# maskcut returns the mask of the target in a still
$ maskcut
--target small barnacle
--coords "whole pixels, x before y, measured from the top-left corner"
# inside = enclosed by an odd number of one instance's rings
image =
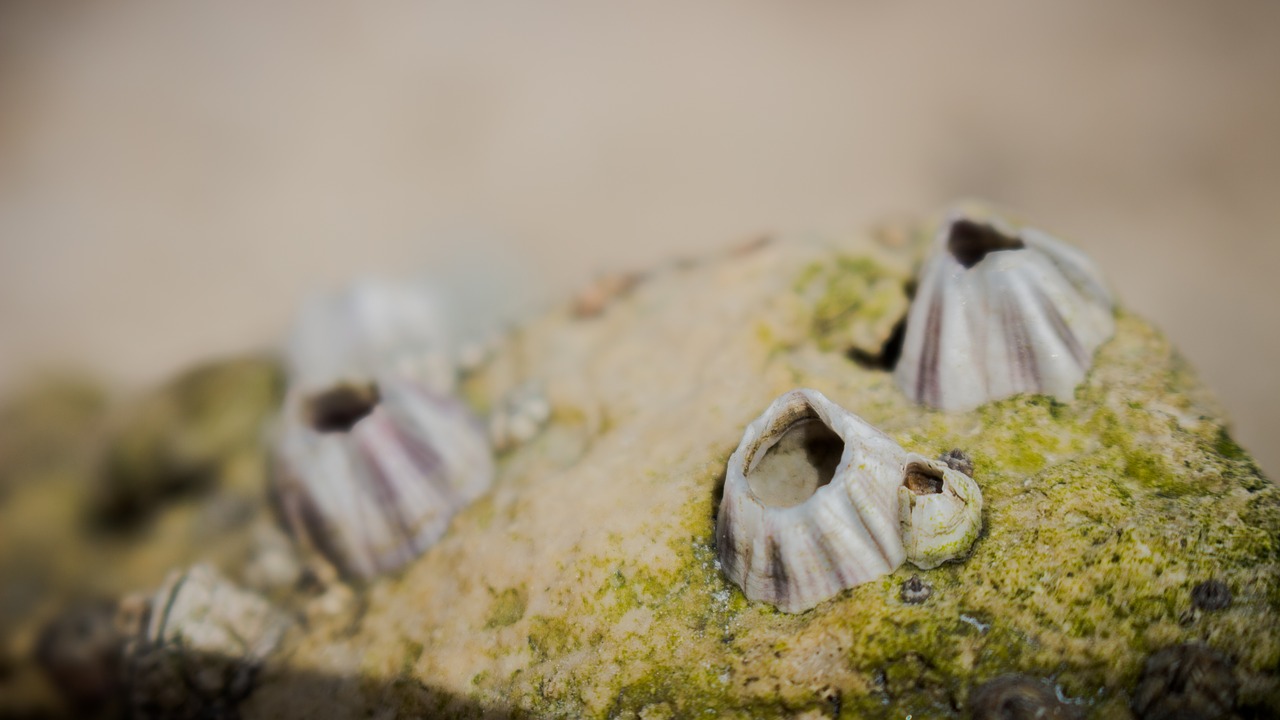
[[[717,521],[717,551],[724,573],[752,600],[769,602],[786,612],[802,612],[846,589],[891,572],[906,558],[897,523],[897,494],[907,454],[887,436],[814,390],[801,390],[785,393],[747,427],[741,443],[730,458]]]
[[[1220,580],[1212,579],[1197,584],[1192,590],[1191,595],[1192,601],[1195,607],[1202,610],[1214,611],[1228,608],[1232,602],[1232,594],[1228,586]]]
[[[1197,644],[1183,644],[1162,649],[1150,656],[1145,663],[1141,679],[1133,695],[1131,707],[1135,715],[1142,720],[1214,720],[1230,717],[1236,701],[1238,684],[1229,661],[1218,652],[1206,646]]]
[[[938,458],[950,468],[970,477],[974,477],[974,464],[972,458],[962,450],[955,448],[944,453]]]
[[[278,466],[273,478],[273,496],[288,529],[303,546],[320,552],[348,576],[367,578],[398,568],[416,557],[443,535],[453,515],[489,488],[494,472],[492,453],[482,428],[458,399],[437,394],[401,376],[386,375],[374,382],[338,384],[313,390],[295,388],[286,399],[277,448]]]
[[[551,406],[541,388],[535,383],[526,383],[507,394],[489,416],[489,432],[490,440],[495,450],[505,451],[527,442],[535,437],[551,418]]]
[[[981,219],[971,214],[954,213],[939,230],[933,252],[920,271],[918,290],[909,310],[902,353],[895,371],[895,382],[915,402],[943,410],[966,411],[990,401],[1021,393],[1043,393],[1068,401],[1089,369],[1096,349],[1114,334],[1113,299],[1094,266],[1085,255],[1036,228],[1012,228],[998,218]]]
[[[931,569],[967,553],[981,531],[982,494],[973,479],[941,462],[930,460],[912,453],[907,459],[902,483],[898,489],[902,540],[906,553],[906,559],[922,569]]]
[[[1068,720],[1079,715],[1072,708],[1061,701],[1043,682],[1021,675],[1005,675],[987,682],[975,690],[970,697],[968,704],[971,720]]]
[[[233,585],[208,565],[196,565],[188,570],[172,572],[151,599],[149,616],[140,636],[129,643],[125,655],[126,681],[132,718],[185,718],[234,717],[235,706],[251,692],[256,674],[280,642],[291,621],[264,598]]]
[[[911,604],[919,604],[924,602],[932,595],[932,589],[930,585],[922,580],[918,575],[913,574],[909,579],[904,582],[901,588],[901,598],[904,603]]]
[[[396,283],[367,280],[355,283],[339,292],[314,296],[304,303],[292,325],[286,343],[284,355],[290,382],[314,387],[379,374],[393,373],[409,378],[439,393],[451,392],[456,384],[455,355],[439,300],[427,285],[418,283]]]

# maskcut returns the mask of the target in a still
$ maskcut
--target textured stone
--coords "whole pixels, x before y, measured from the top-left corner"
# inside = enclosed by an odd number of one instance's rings
[[[463,390],[482,408],[526,380],[543,384],[554,413],[539,437],[505,456],[492,493],[458,516],[443,541],[399,575],[368,586],[364,614],[353,634],[316,628],[292,639],[288,663],[277,665],[243,709],[250,718],[287,712],[337,718],[376,710],[468,716],[496,713],[560,717],[960,716],[974,687],[1011,673],[1044,680],[1085,715],[1124,718],[1147,656],[1161,648],[1198,639],[1235,658],[1243,705],[1280,708],[1276,663],[1280,655],[1280,494],[1230,438],[1220,410],[1161,334],[1125,311],[1072,402],[1022,395],[954,415],[915,407],[895,388],[888,371],[851,360],[841,322],[862,323],[861,308],[878,309],[879,279],[906,276],[916,244],[889,250],[858,242],[836,249],[812,243],[773,242],[732,256],[656,271],[587,321],[567,307],[525,324]],[[794,387],[813,387],[924,454],[962,448],[980,469],[986,529],[969,558],[925,572],[905,568],[795,616],[749,602],[719,573],[712,544],[718,486],[744,426],[775,397]],[[1232,607],[1179,624],[1192,587],[1209,575],[1237,590]],[[913,572],[933,588],[926,604],[904,603],[900,589]]]
[[[197,547],[234,578],[249,577],[301,621],[253,676],[250,696],[234,671],[231,695],[212,693],[206,709],[247,718],[306,717],[963,717],[979,688],[995,679],[1018,675],[1063,704],[1060,711],[1107,719],[1177,707],[1181,661],[1143,668],[1169,647],[1205,647],[1219,659],[1212,710],[1265,718],[1280,711],[1280,493],[1229,435],[1222,413],[1183,359],[1155,329],[1125,311],[1071,402],[1021,395],[958,414],[914,407],[894,386],[889,370],[893,330],[924,233],[902,232],[894,244],[854,238],[838,246],[776,240],[709,260],[655,269],[588,318],[576,317],[572,303],[516,327],[488,361],[467,376],[461,391],[480,412],[500,406],[511,391],[532,382],[543,388],[552,413],[544,431],[502,456],[493,491],[456,516],[441,542],[399,573],[353,588],[298,567],[269,572],[245,561],[275,552],[261,541],[261,466],[239,441],[209,455],[223,492],[187,494],[158,511],[146,534],[105,544],[80,533],[67,511],[83,499],[84,483],[22,483],[0,509],[0,561],[14,609],[54,603],[59,585],[85,578],[111,591],[152,588]],[[794,616],[748,601],[719,572],[712,543],[719,484],[745,426],[777,396],[795,387],[813,387],[928,458],[958,447],[973,464],[984,498],[984,530],[968,558],[926,571],[906,567]],[[5,641],[0,691],[29,688],[23,642]],[[1197,610],[1195,588],[1209,578],[1231,590],[1232,602],[1217,610]],[[0,693],[0,710],[36,714],[44,697]],[[906,603],[901,590],[913,574],[932,590],[924,603]]]

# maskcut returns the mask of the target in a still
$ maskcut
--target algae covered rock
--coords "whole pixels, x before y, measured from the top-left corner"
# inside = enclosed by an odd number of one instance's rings
[[[1221,413],[1179,354],[1148,324],[1122,310],[1090,373],[1069,403],[1036,395],[1018,395],[960,414],[915,407],[895,386],[886,368],[851,359],[849,349],[881,340],[905,306],[884,283],[908,276],[919,245],[854,239],[839,246],[777,241],[726,257],[659,270],[586,318],[567,307],[525,324],[464,390],[480,406],[531,379],[544,386],[554,412],[545,433],[503,456],[492,493],[458,515],[442,541],[397,576],[374,581],[364,590],[363,613],[354,626],[326,627],[321,621],[293,636],[240,709],[245,717],[455,716],[588,717],[962,717],[983,684],[1014,675],[1051,688],[1061,716],[1131,717],[1131,707],[1165,707],[1160,685],[1139,684],[1150,656],[1188,644],[1209,647],[1230,669],[1233,705],[1239,713],[1280,713],[1280,494],[1230,437]],[[933,456],[958,448],[970,461],[985,500],[982,534],[968,558],[925,571],[905,567],[794,616],[748,600],[724,578],[715,559],[714,520],[727,460],[748,424],[772,399],[795,387],[813,387],[905,444]],[[1228,605],[1192,601],[1196,586],[1220,582],[1233,598]],[[876,311],[865,332],[838,329],[858,326],[862,307]],[[996,698],[996,708],[1024,702]]]
[[[0,500],[18,485],[46,480],[52,475],[74,474],[90,449],[83,440],[100,432],[107,405],[106,393],[98,384],[88,378],[71,375],[43,377],[0,405]]]
[[[107,654],[91,610],[133,591],[152,591],[172,569],[201,559],[236,577],[272,585],[281,572],[280,552],[265,564],[258,537],[275,533],[265,502],[266,457],[261,441],[263,423],[277,409],[280,373],[273,362],[255,357],[206,363],[138,399],[112,400],[105,391],[83,380],[55,379],[35,385],[0,408],[0,618],[0,716],[94,716],[83,700],[97,703],[111,688],[102,660]]]
[[[247,452],[258,452],[264,420],[277,409],[282,393],[281,371],[275,362],[258,358],[242,358],[202,365],[185,372],[138,402],[120,421],[108,445],[104,467],[92,500],[95,516],[108,521],[127,521],[147,512],[166,497],[204,488],[216,483],[227,466]]]

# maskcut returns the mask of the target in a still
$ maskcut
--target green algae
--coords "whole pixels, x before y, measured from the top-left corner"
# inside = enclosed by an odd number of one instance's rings
[[[867,350],[879,350],[868,346],[888,336],[888,329],[906,313],[905,280],[871,258],[839,255],[832,261],[811,263],[798,274],[793,287],[794,292],[811,301],[810,335],[824,351],[844,350],[861,345]]]
[[[527,639],[528,646],[536,660],[542,662],[559,657],[581,648],[585,642],[572,622],[566,618],[542,615],[531,617]]]
[[[933,421],[911,432],[914,444],[938,450],[958,445],[973,454],[987,501],[986,526],[970,558],[920,574],[937,587],[935,597],[921,609],[885,602],[908,573],[903,569],[882,583],[848,591],[828,605],[794,618],[748,602],[713,569],[712,510],[702,499],[693,503],[674,547],[680,566],[659,573],[601,557],[615,569],[595,592],[610,623],[641,607],[657,610],[672,628],[652,631],[645,652],[625,654],[617,662],[646,668],[640,675],[620,684],[604,716],[786,716],[808,711],[843,717],[957,716],[973,686],[1012,671],[1051,678],[1065,694],[1099,710],[1123,701],[1146,656],[1178,635],[1187,604],[1185,583],[1170,585],[1161,577],[1196,573],[1170,538],[1148,536],[1134,527],[1155,519],[1161,503],[1202,496],[1213,485],[1172,464],[1159,444],[1146,440],[1152,427],[1170,424],[1152,416],[1143,403],[1065,403],[1041,396],[1021,396],[990,404],[976,411],[977,429]],[[716,627],[719,647],[746,647],[753,635],[774,637],[774,652],[787,657],[789,626],[842,638],[847,643],[833,672],[859,681],[815,693],[782,686],[746,691],[741,684],[745,668],[730,663],[664,662],[675,636],[685,641]],[[1277,495],[1270,487],[1268,500],[1251,504],[1264,533],[1245,527],[1217,528],[1234,552],[1225,562],[1241,571],[1274,562]],[[1173,434],[1213,452],[1217,434],[1204,441],[1181,430]],[[1251,671],[1266,673],[1272,648],[1247,664]],[[1249,479],[1248,467],[1232,467],[1233,480]],[[1054,560],[1046,566],[1043,548],[1053,548]],[[712,643],[703,657],[722,657]],[[1239,465],[1240,458],[1220,451],[1225,460]],[[715,597],[732,598],[715,611]]]
[[[424,644],[418,641],[404,638],[403,642],[404,650],[404,654],[401,667],[402,674],[409,675],[412,671],[413,667],[421,657],[425,648]]]
[[[514,587],[505,589],[497,593],[492,604],[486,625],[487,629],[506,627],[514,624],[524,617],[527,606],[527,595],[523,588]]]

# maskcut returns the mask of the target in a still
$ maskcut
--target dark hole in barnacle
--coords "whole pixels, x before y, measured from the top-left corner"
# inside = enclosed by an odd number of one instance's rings
[[[319,432],[347,432],[360,420],[369,414],[381,399],[376,384],[367,384],[342,384],[310,397],[306,400],[306,416],[311,427]]]
[[[789,507],[803,503],[821,487],[831,482],[844,451],[844,444],[840,437],[819,419],[813,409],[805,405],[803,409],[784,419],[768,437],[777,439],[746,474],[746,479],[753,493],[766,505],[774,507]]]
[[[1021,249],[1026,247],[1020,238],[1007,236],[988,224],[961,219],[955,221],[951,224],[948,236],[948,251],[966,268],[971,268],[992,252]]]
[[[909,490],[918,495],[942,493],[943,477],[939,471],[922,463],[913,462],[908,464],[905,471],[904,484]]]

